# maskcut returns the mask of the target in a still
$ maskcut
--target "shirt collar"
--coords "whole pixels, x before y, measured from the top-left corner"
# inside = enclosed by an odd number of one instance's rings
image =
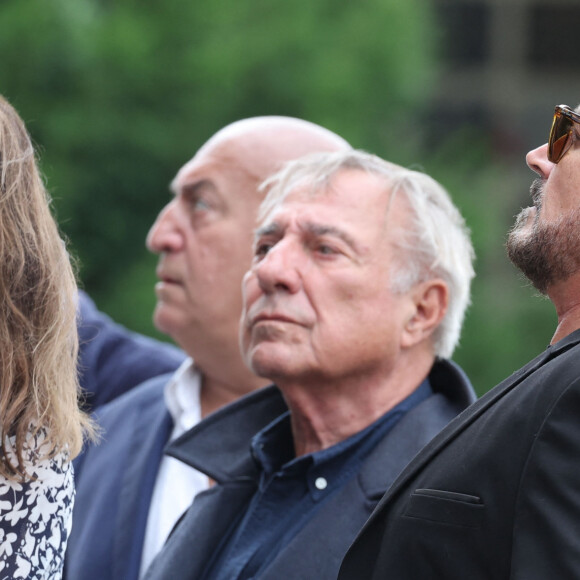
[[[196,368],[193,360],[189,358],[182,363],[166,386],[164,394],[165,403],[175,425],[172,438],[178,436],[192,427],[201,420],[200,392],[201,386],[201,374]]]
[[[391,425],[399,417],[433,393],[429,380],[425,379],[413,393],[366,428],[344,440],[328,448],[296,458],[290,420],[290,411],[282,414],[254,436],[251,443],[251,451],[256,461],[261,465],[263,472],[260,485],[265,484],[274,473],[282,471],[288,475],[302,473],[307,474],[308,483],[312,496],[317,498],[326,487],[326,475],[335,475],[341,472],[341,468],[347,458],[360,452],[362,458]],[[321,488],[321,476],[324,481]],[[345,471],[342,476],[349,476]],[[356,461],[351,467],[356,467]]]
[[[263,471],[268,475],[272,474],[286,464],[292,461],[295,457],[295,453],[290,420],[290,412],[288,411],[278,417],[253,437],[251,443],[251,450],[254,457],[262,467]]]

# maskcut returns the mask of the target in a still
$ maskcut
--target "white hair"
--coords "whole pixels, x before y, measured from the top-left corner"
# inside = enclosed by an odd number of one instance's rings
[[[331,153],[314,154],[288,163],[277,173],[264,182],[260,188],[269,191],[260,207],[258,218],[260,224],[296,188],[306,188],[314,196],[326,190],[335,176],[342,170],[360,170],[384,179],[392,200],[399,194],[404,195],[410,210],[411,220],[396,243],[401,252],[391,272],[391,289],[398,293],[406,292],[416,284],[434,278],[441,278],[448,286],[449,302],[447,311],[441,323],[434,333],[433,342],[436,356],[449,359],[458,343],[465,312],[470,302],[470,285],[474,275],[473,264],[474,254],[469,231],[461,214],[452,202],[448,193],[436,180],[421,172],[407,169],[362,151],[349,150]]]

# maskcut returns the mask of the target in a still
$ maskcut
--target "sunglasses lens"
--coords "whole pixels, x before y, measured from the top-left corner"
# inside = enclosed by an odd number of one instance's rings
[[[553,163],[558,163],[559,161],[567,150],[570,143],[573,127],[573,122],[569,119],[560,113],[556,113],[554,117],[549,139],[548,150],[548,159]]]

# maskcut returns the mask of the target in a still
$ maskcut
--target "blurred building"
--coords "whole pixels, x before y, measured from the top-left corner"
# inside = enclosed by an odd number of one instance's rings
[[[576,0],[434,0],[439,18],[440,41],[443,52],[444,69],[434,97],[431,119],[433,131],[456,129],[465,126],[480,128],[491,135],[495,149],[499,154],[520,156],[522,152],[546,141],[553,107],[563,102],[575,108],[580,102],[580,2]]]

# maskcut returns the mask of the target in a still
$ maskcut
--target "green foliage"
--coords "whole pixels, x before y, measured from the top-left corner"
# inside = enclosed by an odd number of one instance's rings
[[[62,227],[80,258],[82,282],[103,309],[133,329],[152,334],[154,259],[144,249],[144,237],[167,198],[167,186],[179,167],[218,129],[234,120],[255,115],[278,114],[305,118],[338,132],[356,147],[369,150],[406,166],[418,162],[449,188],[472,228],[478,257],[473,305],[467,318],[463,341],[457,356],[482,392],[540,349],[533,339],[548,342],[544,324],[548,303],[531,300],[504,257],[502,243],[513,209],[505,203],[514,197],[507,168],[492,166],[486,143],[477,135],[443,135],[435,146],[425,149],[422,115],[438,73],[432,5],[428,0],[316,0],[288,2],[257,0],[215,0],[204,2],[131,0],[3,0],[0,6],[0,90],[20,111],[41,150],[42,164]]]
[[[0,7],[0,48],[5,56],[0,62],[0,88],[17,106],[43,150],[44,168],[64,230],[69,234],[81,259],[83,279],[94,294],[106,296],[133,262],[141,258],[145,233],[165,200],[161,194],[179,166],[216,130],[235,119],[262,114],[283,114],[307,118],[337,131],[358,145],[374,149],[387,140],[389,122],[423,99],[422,90],[431,76],[429,14],[427,0],[409,0],[404,3],[386,0],[294,2],[266,2],[262,0],[195,2],[176,0],[152,2],[81,0],[5,0]]]

